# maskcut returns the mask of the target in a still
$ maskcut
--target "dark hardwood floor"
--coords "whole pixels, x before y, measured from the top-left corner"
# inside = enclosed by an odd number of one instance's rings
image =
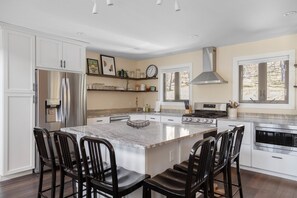
[[[241,172],[242,178],[244,198],[297,198],[297,181],[288,180],[266,175],[242,170]],[[14,179],[8,181],[0,182],[0,198],[31,198],[37,197],[38,179],[39,174],[30,175]],[[51,182],[50,177],[50,173],[45,173],[45,188],[49,187]],[[72,193],[71,182],[65,185],[65,195]],[[239,197],[237,193],[236,198]],[[57,177],[59,181],[59,175]],[[49,193],[46,194],[49,195]]]

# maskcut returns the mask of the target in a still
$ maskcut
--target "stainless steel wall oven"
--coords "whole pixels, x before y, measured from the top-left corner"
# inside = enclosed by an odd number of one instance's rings
[[[284,125],[272,124],[258,124],[256,125],[255,126],[255,134],[254,138],[255,144],[255,149],[268,151],[287,154],[296,155],[297,157],[297,126]]]

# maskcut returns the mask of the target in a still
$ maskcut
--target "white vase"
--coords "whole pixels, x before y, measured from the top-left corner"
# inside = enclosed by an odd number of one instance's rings
[[[237,108],[229,108],[228,111],[228,117],[231,118],[237,118]]]

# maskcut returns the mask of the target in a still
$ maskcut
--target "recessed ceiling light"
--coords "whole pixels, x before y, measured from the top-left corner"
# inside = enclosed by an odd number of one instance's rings
[[[282,15],[286,17],[289,16],[296,15],[297,13],[297,11],[290,11],[285,13]]]

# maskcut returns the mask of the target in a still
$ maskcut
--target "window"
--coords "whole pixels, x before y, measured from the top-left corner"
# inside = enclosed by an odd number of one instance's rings
[[[292,108],[294,105],[294,92],[293,87],[295,79],[294,78],[294,72],[295,52],[291,51],[287,52],[283,52],[246,58],[235,58],[234,63],[234,72],[235,70],[234,79],[233,91],[236,95],[232,98],[243,104],[248,104],[252,107],[258,106],[262,108]]]
[[[175,66],[163,68],[160,69],[160,88],[161,86],[160,95],[160,99],[164,102],[182,102],[190,99],[190,82],[191,66],[179,65],[181,66]]]

